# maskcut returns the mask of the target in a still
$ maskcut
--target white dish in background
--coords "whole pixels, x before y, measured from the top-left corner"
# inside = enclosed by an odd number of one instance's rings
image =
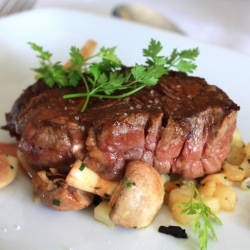
[[[82,46],[89,38],[97,41],[99,46],[117,46],[117,54],[129,65],[135,62],[143,62],[142,51],[148,44],[151,38],[160,40],[164,46],[166,54],[170,53],[173,48],[184,49],[199,47],[200,55],[197,61],[198,67],[194,74],[206,78],[207,82],[221,87],[241,108],[238,117],[238,125],[246,142],[250,140],[250,119],[248,109],[250,105],[250,100],[248,96],[250,92],[250,58],[231,51],[191,40],[181,36],[141,25],[110,18],[80,12],[58,9],[40,9],[0,19],[0,84],[1,88],[0,97],[0,124],[4,125],[4,113],[9,111],[13,102],[25,87],[33,83],[33,73],[30,69],[38,65],[38,60],[33,52],[27,44],[28,40],[34,42],[54,53],[54,60],[66,61],[69,57],[68,52],[71,45]],[[191,250],[198,249],[198,239],[191,232],[191,228],[187,228],[189,240],[180,240],[157,232],[159,225],[175,224],[166,208],[162,209],[152,225],[145,229],[138,230],[119,228],[111,229],[94,220],[92,208],[75,212],[58,212],[46,207],[40,203],[34,204],[32,198],[31,182],[19,172],[17,179],[10,185],[0,191],[0,249],[9,250],[25,249],[30,250],[44,250],[117,249],[150,249]],[[216,227],[219,241],[209,241],[209,250],[219,250],[223,249],[232,250],[238,249],[245,250],[249,249],[250,241],[249,235],[250,225],[250,216],[248,211],[250,206],[249,193],[237,190],[239,199],[235,211],[231,213],[220,213],[219,216],[225,225]],[[0,141],[13,141],[6,132],[0,131]]]

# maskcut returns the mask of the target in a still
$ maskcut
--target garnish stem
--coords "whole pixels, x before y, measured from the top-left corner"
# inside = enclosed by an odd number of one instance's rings
[[[179,205],[183,208],[182,213],[189,215],[195,215],[196,217],[194,221],[193,226],[192,228],[194,233],[198,233],[198,235],[200,242],[200,249],[202,250],[206,250],[207,248],[209,235],[213,236],[211,237],[217,240],[217,236],[213,227],[212,221],[219,225],[223,225],[221,221],[211,210],[204,202],[198,190],[193,183],[190,183],[193,192],[193,196],[191,198],[188,202],[180,202]]]

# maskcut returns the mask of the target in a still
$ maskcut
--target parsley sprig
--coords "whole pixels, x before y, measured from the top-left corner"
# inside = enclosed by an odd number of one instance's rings
[[[194,233],[198,233],[198,237],[200,241],[199,244],[201,250],[205,250],[207,249],[209,236],[217,240],[217,236],[215,231],[213,227],[213,222],[214,222],[219,225],[223,225],[221,221],[211,210],[204,202],[198,190],[193,183],[190,183],[191,187],[193,191],[193,197],[196,197],[196,199],[192,198],[187,202],[179,202],[179,206],[183,207],[182,214],[194,215],[196,216],[192,228]]]
[[[117,47],[107,48],[103,47],[94,55],[88,58],[84,58],[81,54],[79,48],[72,46],[70,50],[71,64],[69,68],[64,68],[61,62],[52,63],[52,53],[44,50],[43,47],[39,46],[34,43],[29,43],[32,49],[39,53],[37,56],[40,60],[40,67],[33,69],[37,74],[36,79],[42,78],[47,85],[51,88],[55,86],[62,87],[75,87],[82,82],[85,87],[85,92],[65,95],[64,98],[74,98],[85,97],[85,101],[81,111],[86,109],[89,102],[92,97],[101,98],[122,98],[131,95],[145,87],[157,84],[160,77],[168,73],[170,69],[175,69],[182,72],[191,73],[197,68],[194,62],[199,53],[198,48],[187,50],[183,50],[178,52],[175,48],[169,57],[159,55],[162,51],[163,47],[159,41],[152,39],[147,48],[143,49],[143,55],[146,59],[145,64],[136,64],[128,70],[124,70],[124,65],[115,53]],[[97,61],[90,63],[93,59],[97,59]]]

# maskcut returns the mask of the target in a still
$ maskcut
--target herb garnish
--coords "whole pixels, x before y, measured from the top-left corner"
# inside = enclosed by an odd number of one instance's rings
[[[200,244],[200,249],[203,250],[207,249],[209,235],[213,236],[211,237],[217,240],[217,236],[215,231],[213,227],[212,221],[219,225],[223,225],[221,221],[211,210],[204,202],[198,190],[193,183],[191,183],[191,187],[193,191],[194,196],[196,196],[196,199],[191,198],[188,202],[179,202],[179,206],[183,207],[182,213],[190,215],[196,215],[193,226],[192,228],[194,233],[198,233],[198,236],[200,241],[199,246]]]
[[[45,51],[42,47],[30,42],[30,46],[39,54],[37,56],[40,60],[40,67],[33,70],[37,73],[37,79],[43,78],[46,84],[50,87],[58,86],[59,87],[68,87],[66,86],[76,87],[80,82],[84,84],[85,88],[85,93],[74,93],[63,96],[65,98],[72,98],[85,97],[85,102],[82,108],[82,112],[85,110],[91,97],[104,98],[121,98],[126,97],[140,90],[145,87],[157,84],[160,77],[168,73],[170,69],[174,68],[181,72],[192,73],[196,66],[193,62],[199,54],[198,48],[187,50],[183,50],[179,53],[175,48],[169,57],[159,55],[163,48],[160,42],[153,39],[152,38],[147,48],[143,49],[143,55],[146,59],[145,65],[140,64],[136,64],[128,70],[122,70],[124,66],[120,59],[115,54],[116,47],[108,48],[102,47],[98,53],[88,58],[84,58],[80,53],[80,49],[72,46],[70,50],[71,64],[68,68],[64,68],[61,62],[53,63],[51,59],[52,53]],[[89,60],[98,59],[101,61],[88,64]],[[117,91],[122,91],[122,93],[117,93]]]
[[[133,187],[134,186],[136,186],[136,183],[134,182],[130,182],[126,180],[128,179],[124,176],[122,179],[122,182],[125,183],[126,187],[126,189],[129,189]]]
[[[52,203],[54,206],[60,206],[61,203],[60,200],[54,199],[53,198]]]
[[[134,186],[136,186],[135,182],[127,182],[126,184],[126,188],[129,189],[133,187]]]
[[[83,171],[85,169],[86,165],[85,164],[81,164],[81,166],[79,168],[80,171]]]

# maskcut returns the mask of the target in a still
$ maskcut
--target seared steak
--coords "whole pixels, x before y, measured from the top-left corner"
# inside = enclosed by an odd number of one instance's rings
[[[177,72],[170,72],[168,76],[162,76],[157,85],[145,88],[130,97],[112,100],[92,99],[84,113],[79,112],[84,102],[83,98],[66,100],[61,97],[67,93],[71,93],[77,91],[70,88],[61,89],[57,88],[49,89],[41,81],[25,90],[13,107],[10,113],[6,115],[7,123],[6,128],[19,139],[19,148],[24,154],[26,158],[35,169],[47,169],[51,167],[56,167],[62,171],[67,172],[70,164],[77,158],[83,160],[87,166],[95,171],[103,177],[112,180],[119,180],[123,175],[126,163],[132,160],[141,160],[150,163],[161,173],[175,173],[188,178],[194,178],[203,176],[207,174],[219,171],[222,163],[229,151],[231,138],[236,125],[236,115],[239,108],[222,90],[215,86],[207,84],[204,79]],[[79,86],[78,91],[83,91],[83,86]]]

